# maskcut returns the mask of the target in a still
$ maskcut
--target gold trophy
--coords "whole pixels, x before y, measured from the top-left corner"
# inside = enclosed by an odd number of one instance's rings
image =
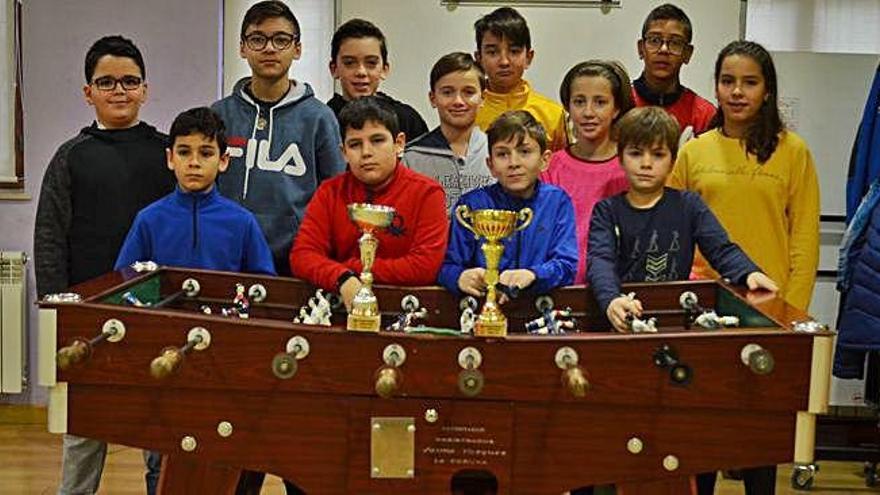
[[[373,235],[375,231],[388,227],[391,223],[395,214],[394,208],[387,206],[362,203],[353,203],[348,205],[349,217],[359,228],[363,232],[358,242],[363,270],[359,277],[362,285],[353,299],[350,312],[347,321],[347,330],[378,332],[380,328],[380,316],[377,299],[372,290],[373,277],[371,271],[375,258],[379,240]]]
[[[484,209],[471,211],[467,205],[461,205],[456,208],[455,213],[457,220],[466,228],[475,234],[475,238],[483,238],[487,241],[481,246],[486,262],[485,281],[487,285],[487,291],[486,300],[475,326],[475,335],[486,337],[502,337],[507,335],[507,319],[497,306],[496,299],[496,285],[499,280],[499,265],[504,249],[501,240],[520,230],[526,228],[532,220],[533,214],[531,208],[524,208],[517,212],[504,210]],[[517,221],[521,222],[518,226]]]

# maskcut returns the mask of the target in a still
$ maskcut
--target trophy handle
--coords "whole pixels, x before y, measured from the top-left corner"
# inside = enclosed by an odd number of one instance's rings
[[[533,210],[529,208],[524,208],[519,211],[517,215],[518,219],[521,223],[515,228],[516,231],[520,231],[524,229],[531,223],[533,216]]]
[[[479,238],[479,234],[475,230],[471,224],[465,219],[471,219],[471,213],[470,208],[466,205],[459,205],[455,210],[455,215],[459,223],[468,230],[474,234],[475,238]]]

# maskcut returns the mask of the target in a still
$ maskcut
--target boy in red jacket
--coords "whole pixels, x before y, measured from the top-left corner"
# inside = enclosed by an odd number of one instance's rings
[[[293,275],[327,290],[339,292],[347,308],[361,285],[357,275],[362,269],[357,241],[361,233],[349,218],[347,206],[352,203],[368,203],[393,207],[396,211],[392,225],[376,233],[379,243],[372,271],[376,283],[409,286],[434,284],[446,250],[448,231],[444,192],[439,183],[400,164],[398,158],[405,144],[405,137],[400,131],[395,114],[374,97],[365,97],[350,102],[339,115],[342,138],[342,150],[349,165],[346,172],[322,183],[307,207],[303,221],[290,253],[290,264]]]

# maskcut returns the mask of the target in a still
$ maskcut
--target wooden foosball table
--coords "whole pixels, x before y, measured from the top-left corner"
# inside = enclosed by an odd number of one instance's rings
[[[523,294],[503,306],[510,328],[507,338],[482,338],[460,332],[463,303],[437,287],[409,288],[375,286],[385,327],[404,321],[401,300],[415,295],[424,324],[376,333],[345,331],[345,308],[333,310],[329,326],[291,323],[315,289],[294,279],[162,267],[154,270],[114,272],[74,288],[76,294],[54,297],[40,303],[40,382],[50,388],[50,429],[165,453],[160,493],[232,493],[242,469],[268,472],[293,481],[309,494],[429,494],[474,493],[472,486],[483,486],[482,493],[556,495],[581,486],[616,483],[620,494],[688,494],[693,474],[725,468],[812,462],[816,415],[827,409],[833,334],[778,298],[708,281],[629,285],[656,323],[656,333],[613,334],[584,287],[563,288],[540,300],[541,313],[533,296]],[[526,323],[541,318],[549,307],[568,308],[578,331],[540,335],[525,333]],[[736,327],[710,330],[696,327],[697,308],[739,320]],[[248,307],[227,311],[239,283],[246,288]],[[691,292],[698,304],[682,308],[682,293]]]

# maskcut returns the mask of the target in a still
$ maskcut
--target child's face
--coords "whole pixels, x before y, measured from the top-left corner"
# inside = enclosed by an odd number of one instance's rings
[[[372,95],[376,93],[380,84],[388,75],[389,66],[382,58],[380,41],[372,36],[363,38],[348,38],[342,42],[336,59],[330,63],[330,69],[332,76],[340,81],[344,97],[349,100]]]
[[[636,145],[628,145],[624,147],[623,154],[620,158],[621,165],[625,172],[630,185],[630,189],[642,193],[650,193],[659,191],[664,187],[667,177],[673,168],[673,160],[672,153],[666,145],[658,142],[650,146]]]
[[[396,137],[391,135],[390,131],[381,123],[373,121],[366,121],[362,129],[347,128],[345,132],[345,138],[342,144],[342,150],[351,171],[357,180],[372,188],[380,187],[389,182],[392,177],[397,165],[398,157],[402,151],[405,143],[404,133],[399,133]]]
[[[174,172],[181,190],[188,192],[196,192],[209,190],[213,185],[218,173],[225,171],[228,165],[228,154],[221,154],[216,139],[210,138],[199,132],[194,132],[193,134],[175,137],[172,149],[166,150],[168,166]]]
[[[529,67],[534,55],[534,51],[523,46],[512,46],[506,38],[500,38],[488,31],[484,33],[480,50],[475,55],[477,62],[481,64],[488,78],[490,89],[495,92],[506,93],[514,89],[522,80],[525,70]]]
[[[656,80],[666,81],[678,78],[681,67],[689,62],[694,47],[688,43],[684,26],[679,21],[671,20],[658,20],[650,23],[649,28],[644,37],[638,41],[637,46],[640,59],[644,59],[644,70],[647,75]]]
[[[539,143],[533,138],[527,134],[521,139],[515,135],[511,136],[508,140],[494,143],[491,148],[487,162],[491,173],[508,193],[516,197],[526,199],[532,196],[540,173],[547,168],[551,154],[549,150],[541,151]]]
[[[600,76],[582,76],[574,79],[572,83],[568,110],[578,139],[589,142],[600,143],[609,139],[611,126],[619,111],[616,106],[611,84],[608,80]]]
[[[142,80],[143,76],[140,69],[132,58],[109,55],[105,55],[98,60],[91,80],[83,89],[86,101],[95,108],[96,116],[99,123],[109,128],[128,128],[137,122],[140,108],[146,100],[147,84]],[[113,89],[108,91],[97,89],[96,80],[115,80],[115,85]],[[130,84],[136,80],[141,81],[135,89],[124,89],[123,80]]]
[[[769,96],[761,67],[753,58],[743,55],[731,55],[723,59],[716,86],[716,97],[724,115],[725,123],[748,124],[755,120],[761,108]]]
[[[267,81],[276,81],[280,79],[286,79],[293,60],[298,60],[301,55],[301,45],[298,40],[299,35],[290,21],[282,17],[269,18],[258,24],[254,24],[247,27],[244,41],[240,41],[240,56],[246,59],[252,71],[252,77]],[[268,39],[263,48],[258,50],[250,47],[253,37]],[[286,39],[291,36],[294,38],[289,45],[281,49],[275,47],[279,40],[290,41]],[[280,35],[280,39],[275,37]]]
[[[472,69],[467,71],[458,71],[447,74],[438,79],[429,95],[432,106],[438,110],[439,117],[441,122],[454,128],[461,129],[468,129],[474,124],[477,112],[482,101],[482,96],[480,82],[480,76],[477,70]]]

